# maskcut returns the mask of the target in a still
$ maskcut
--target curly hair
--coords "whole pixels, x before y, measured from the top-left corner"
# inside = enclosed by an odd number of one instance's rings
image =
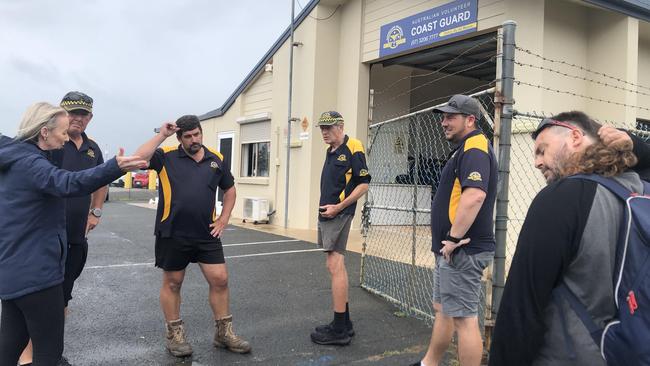
[[[596,174],[608,177],[619,175],[635,165],[638,161],[637,157],[629,150],[622,150],[606,146],[601,140],[589,146],[581,153],[576,153],[569,159],[565,165],[561,167],[562,171],[562,176],[568,176],[576,174]]]

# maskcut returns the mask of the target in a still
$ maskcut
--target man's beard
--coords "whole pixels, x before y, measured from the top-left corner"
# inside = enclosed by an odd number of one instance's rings
[[[190,153],[190,155],[194,155],[199,152],[201,148],[201,144],[191,144],[187,150],[188,153]]]
[[[565,143],[553,159],[556,161],[556,165],[548,169],[553,175],[547,180],[547,185],[555,182],[572,174],[572,173],[567,170],[570,160],[575,158],[575,156],[567,151]]]

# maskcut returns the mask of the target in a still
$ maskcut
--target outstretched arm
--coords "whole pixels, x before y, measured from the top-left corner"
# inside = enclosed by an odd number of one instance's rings
[[[174,123],[168,122],[164,122],[160,129],[160,132],[156,134],[153,138],[146,142],[137,149],[135,155],[138,156],[147,161],[151,160],[152,157],[155,151],[158,147],[161,144],[169,137],[173,135],[179,129]]]

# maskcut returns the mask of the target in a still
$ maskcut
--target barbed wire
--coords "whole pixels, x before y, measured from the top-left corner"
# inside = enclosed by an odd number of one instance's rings
[[[496,59],[499,55],[495,55],[489,57],[482,62],[475,64],[461,70],[459,70],[450,74],[446,74],[438,78],[434,79],[412,88],[410,90],[399,93],[384,101],[376,105],[375,108],[377,108],[387,104],[397,99],[402,96],[408,95],[412,92],[423,87],[439,81],[459,74],[464,72],[469,71],[491,62]]]
[[[628,89],[607,83],[585,77],[570,74],[557,70],[540,66],[524,63],[518,61],[514,61],[515,64],[520,66],[534,68],[555,73],[563,76],[572,78],[582,80],[600,85],[617,89],[625,91],[639,94],[647,96],[650,96],[650,94],[635,90]]]
[[[498,40],[498,37],[493,37],[483,42],[475,45],[469,48],[458,55],[452,59],[447,63],[437,70],[433,71],[429,73],[418,75],[411,75],[403,77],[394,82],[385,88],[379,91],[375,91],[375,95],[380,95],[386,92],[392,88],[396,85],[405,80],[423,77],[431,76],[441,72],[443,70],[448,67],[463,56],[476,48],[493,41]]]
[[[459,94],[468,95],[482,89],[488,89],[496,84],[500,79],[495,79],[491,81],[466,90],[438,97],[428,100],[413,106],[409,106],[409,108],[401,110],[392,114],[381,117],[378,122],[371,122],[372,124],[379,123],[385,121],[407,114],[411,113],[415,113],[418,111],[411,111],[425,105],[447,100],[454,95]]]
[[[562,60],[557,60],[545,57],[527,49],[517,46],[514,48],[519,51],[541,59],[545,61],[561,64],[579,69],[583,71],[597,75],[638,88],[642,88],[650,91],[650,87],[648,87],[638,84],[632,83],[627,81],[604,73],[599,71],[595,71],[587,68],[580,65],[573,64]]]
[[[602,99],[588,96],[573,92],[565,91],[560,90],[547,87],[541,85],[533,84],[518,80],[514,80],[514,84],[515,83],[519,85],[524,85],[558,93],[563,94],[571,95],[577,97],[606,103],[620,106],[633,108],[645,110],[650,112],[650,108],[648,108],[617,102]]]

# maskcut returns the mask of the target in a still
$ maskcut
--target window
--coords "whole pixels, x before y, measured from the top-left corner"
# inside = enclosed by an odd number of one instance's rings
[[[251,122],[247,121],[240,122],[241,150],[241,164],[240,177],[269,177],[270,165],[269,167],[270,157],[271,121],[265,118],[264,120]]]
[[[246,143],[242,144],[242,161],[241,176],[246,177],[269,177],[269,171],[270,142],[256,142],[254,143]]]

